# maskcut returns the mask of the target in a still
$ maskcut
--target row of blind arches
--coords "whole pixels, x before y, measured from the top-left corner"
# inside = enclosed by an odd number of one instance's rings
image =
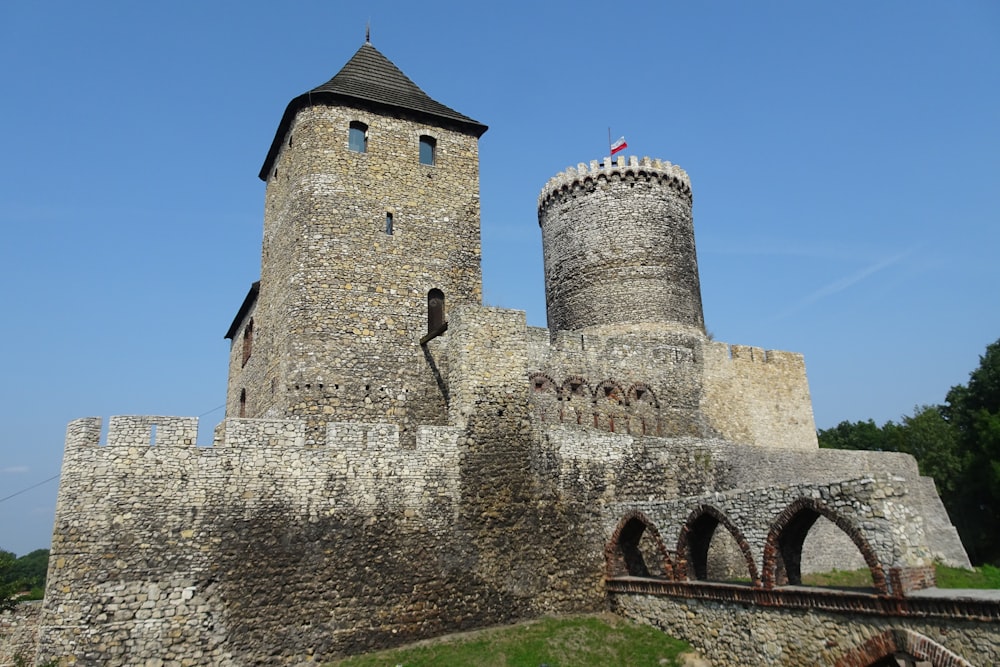
[[[349,125],[349,149],[355,153],[368,153],[368,134],[369,126],[361,121],[351,121]],[[434,165],[436,160],[436,139],[429,135],[420,135],[418,141],[418,154],[420,164],[429,165]]]
[[[793,502],[775,517],[770,526],[763,554],[758,555],[764,571],[759,571],[751,548],[742,530],[726,513],[711,505],[702,505],[694,509],[678,532],[676,550],[670,552],[654,523],[643,512],[631,511],[622,518],[605,549],[606,576],[613,578],[623,576],[650,577],[678,581],[709,580],[709,551],[716,531],[721,530],[728,534],[744,561],[751,586],[767,588],[778,586],[803,584],[801,566],[806,537],[819,519],[824,518],[838,528],[857,548],[869,570],[874,591],[884,595],[889,593],[885,567],[879,560],[867,538],[854,522],[815,499],[802,497]]]

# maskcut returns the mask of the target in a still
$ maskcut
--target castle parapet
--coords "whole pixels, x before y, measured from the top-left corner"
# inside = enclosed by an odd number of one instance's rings
[[[645,156],[640,159],[635,156],[629,156],[628,160],[622,155],[615,160],[606,156],[603,162],[592,160],[589,164],[581,162],[575,167],[570,167],[551,178],[543,188],[538,200],[539,209],[543,208],[553,197],[560,193],[571,191],[575,185],[602,179],[606,180],[615,176],[654,179],[669,185],[690,199],[692,193],[689,176],[684,169],[670,162]]]
[[[198,417],[146,416],[112,416],[109,421],[106,443],[109,447],[159,446],[181,446],[192,447],[196,445],[198,430]],[[102,422],[101,418],[91,417],[74,420],[68,425],[66,439],[66,448],[75,448],[100,445],[100,435]]]

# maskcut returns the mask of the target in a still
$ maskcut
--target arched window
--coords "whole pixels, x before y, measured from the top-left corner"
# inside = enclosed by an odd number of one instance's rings
[[[421,135],[419,139],[419,160],[421,164],[430,165],[435,165],[436,141],[433,137],[426,135]]]
[[[434,288],[429,291],[427,296],[428,310],[428,333],[433,333],[445,325],[445,298],[443,293],[440,289]]]
[[[253,325],[254,327],[253,319],[250,319],[244,330],[243,338],[242,359],[242,365],[245,366],[252,353],[253,333]]]
[[[368,126],[360,121],[351,121],[349,128],[349,147],[351,151],[362,153],[367,153],[367,140]]]

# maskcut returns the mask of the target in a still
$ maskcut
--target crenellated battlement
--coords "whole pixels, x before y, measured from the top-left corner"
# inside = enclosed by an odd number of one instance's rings
[[[111,416],[109,423],[105,444],[110,447],[155,446],[159,447],[172,446],[193,447],[197,444],[198,424],[198,417],[148,416]],[[96,417],[73,420],[67,427],[66,447],[99,446],[102,420]]]
[[[777,350],[768,350],[760,347],[722,343],[713,344],[725,346],[727,354],[723,357],[732,362],[745,362],[771,364],[791,364],[800,366],[804,363],[803,355],[793,352]]]
[[[547,206],[552,199],[577,187],[616,177],[621,178],[639,178],[656,181],[673,188],[690,199],[692,194],[689,176],[684,169],[670,162],[645,156],[640,159],[635,156],[619,156],[616,160],[606,156],[603,161],[593,160],[589,164],[580,162],[575,168],[571,166],[550,179],[543,188],[539,196],[538,203],[539,210]]]

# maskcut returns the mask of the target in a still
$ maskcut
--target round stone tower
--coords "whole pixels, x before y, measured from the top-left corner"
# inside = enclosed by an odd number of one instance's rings
[[[676,165],[658,160],[619,157],[615,163],[611,158],[571,167],[550,180],[539,195],[538,218],[542,233],[548,324],[550,331],[581,329],[587,327],[644,323],[665,325],[683,331],[705,333],[692,218],[692,193],[687,173]]]

